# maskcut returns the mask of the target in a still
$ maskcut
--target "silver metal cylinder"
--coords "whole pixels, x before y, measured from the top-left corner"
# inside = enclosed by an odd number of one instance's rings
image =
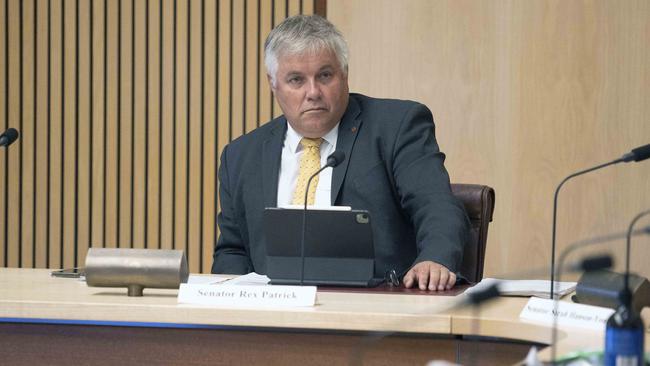
[[[86,256],[85,273],[87,285],[95,287],[128,287],[128,296],[143,296],[143,288],[161,288],[172,289],[179,288],[181,283],[186,283],[189,275],[188,266],[184,251],[180,250],[141,249],[90,248]]]

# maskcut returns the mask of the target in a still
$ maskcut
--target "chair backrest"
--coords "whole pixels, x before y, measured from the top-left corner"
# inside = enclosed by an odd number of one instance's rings
[[[463,254],[463,260],[460,271],[460,274],[472,283],[478,282],[482,279],[483,275],[487,238],[489,224],[492,220],[495,201],[495,193],[492,188],[484,185],[466,184],[451,184],[452,191],[455,197],[459,199],[463,204],[470,220],[471,228],[470,240],[466,245]]]

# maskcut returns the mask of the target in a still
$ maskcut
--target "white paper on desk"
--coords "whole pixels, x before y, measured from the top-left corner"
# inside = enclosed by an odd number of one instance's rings
[[[217,284],[228,280],[228,278],[216,275],[202,275],[190,274],[187,283],[190,284]]]
[[[227,283],[230,285],[265,285],[269,283],[270,279],[266,276],[251,272],[252,273],[231,278],[224,277],[220,275],[204,275],[190,274],[188,279],[187,284],[196,284],[215,285]]]
[[[497,284],[501,295],[506,296],[517,296],[528,297],[533,296],[543,298],[550,298],[550,281],[546,280],[507,280],[491,278],[486,278],[465,292],[466,294],[470,294],[475,291],[480,291],[486,289],[494,284]],[[554,289],[555,294],[561,297],[574,291],[576,286],[576,282],[555,282]]]
[[[334,211],[351,211],[351,206],[336,206],[314,205],[311,205],[307,206],[308,211],[309,210],[313,210]],[[290,204],[292,205],[280,205],[279,208],[285,209],[300,210],[304,210],[304,205],[296,205]]]
[[[252,272],[245,275],[238,276],[227,281],[227,285],[266,285],[271,281],[266,275],[262,275]]]

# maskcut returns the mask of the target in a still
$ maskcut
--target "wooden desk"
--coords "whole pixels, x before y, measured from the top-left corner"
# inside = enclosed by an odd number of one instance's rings
[[[469,309],[440,312],[454,300],[451,296],[411,294],[318,291],[317,305],[312,308],[278,309],[251,309],[181,305],[176,302],[177,290],[145,290],[145,297],[126,297],[126,289],[91,288],[77,279],[51,278],[48,270],[0,269],[0,349],[10,364],[112,364],[266,364],[423,364],[432,359],[442,359],[469,364],[510,364],[522,359],[532,344],[550,344],[549,327],[519,321],[518,316],[527,298],[501,298],[476,311]],[[560,332],[560,351],[592,345],[601,346],[602,336],[574,330]],[[370,341],[382,332],[395,332],[387,338]]]

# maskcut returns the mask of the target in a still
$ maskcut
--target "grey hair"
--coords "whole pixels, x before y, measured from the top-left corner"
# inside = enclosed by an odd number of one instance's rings
[[[285,55],[298,55],[327,49],[334,52],[344,73],[347,74],[348,68],[348,46],[340,31],[329,21],[318,15],[297,15],[286,19],[272,30],[265,41],[265,65],[273,86],[276,86],[276,76],[278,68],[278,57]]]

